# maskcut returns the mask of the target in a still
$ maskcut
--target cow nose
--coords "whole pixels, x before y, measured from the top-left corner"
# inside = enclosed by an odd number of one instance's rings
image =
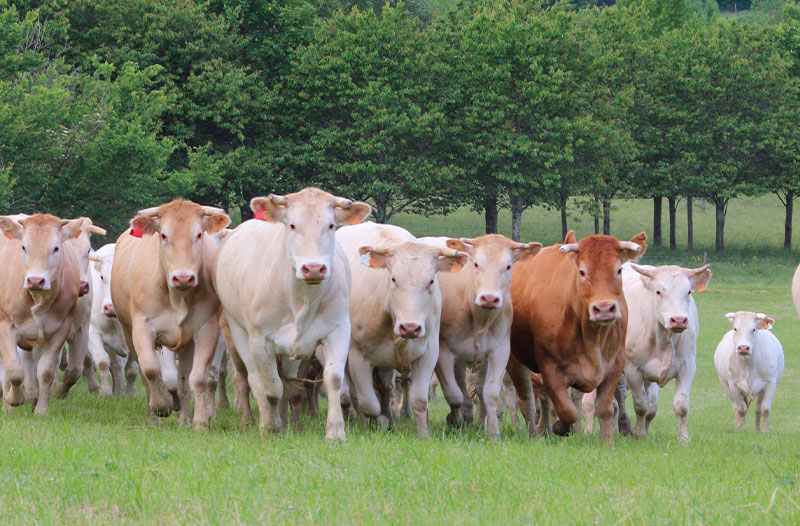
[[[113,304],[104,304],[103,307],[103,311],[104,315],[105,315],[112,318],[116,317],[116,312],[114,307]]]
[[[89,282],[85,280],[81,280],[79,286],[79,297],[88,294],[89,290]]]
[[[617,301],[599,301],[601,302],[596,302],[591,305],[591,314],[590,318],[592,321],[603,322],[611,322],[616,320],[619,316],[619,307]]]
[[[749,354],[751,349],[749,345],[741,345],[737,346],[737,351],[739,354],[744,355]]]
[[[306,263],[301,266],[301,273],[304,280],[313,281],[321,280],[325,278],[327,271],[327,267],[325,264],[317,263]]]
[[[684,316],[671,316],[669,319],[669,329],[685,330],[688,326],[688,317]]]
[[[193,273],[182,273],[178,274],[174,274],[171,279],[171,282],[174,287],[180,289],[186,289],[194,287],[196,285],[197,281],[196,275]]]
[[[40,276],[29,276],[26,280],[26,287],[30,290],[39,291],[44,290],[46,282],[45,278]]]
[[[398,328],[399,334],[402,338],[413,339],[419,337],[421,334],[422,326],[416,323],[401,323]]]
[[[478,298],[478,303],[481,307],[490,309],[494,309],[500,307],[501,299],[498,295],[490,293],[483,293]]]

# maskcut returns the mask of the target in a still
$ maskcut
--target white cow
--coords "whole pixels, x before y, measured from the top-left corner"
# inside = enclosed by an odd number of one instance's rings
[[[442,298],[437,276],[438,272],[459,272],[467,262],[468,254],[447,248],[441,248],[422,243],[407,231],[397,226],[367,223],[338,230],[336,237],[346,253],[352,274],[350,317],[353,326],[348,363],[351,386],[360,413],[373,420],[383,416],[391,426],[390,398],[396,370],[411,377],[409,400],[414,413],[418,437],[428,437],[427,408],[430,382],[439,354],[439,332]],[[373,386],[373,369],[377,370],[380,401]]]
[[[634,436],[644,437],[656,413],[659,388],[675,378],[677,385],[673,405],[678,421],[678,437],[681,442],[689,442],[687,422],[691,387],[696,371],[696,351],[699,326],[698,312],[691,292],[705,290],[712,275],[708,265],[694,269],[688,269],[673,265],[657,267],[627,263],[622,268],[623,288],[629,312],[626,345],[625,379],[632,394],[636,416]],[[593,393],[584,396],[583,410],[586,414],[587,432],[591,432],[593,412]],[[619,401],[619,423],[621,431],[625,433],[628,422],[623,395]]]
[[[471,425],[473,418],[472,401],[466,388],[463,370],[468,365],[478,372],[476,385],[480,407],[480,415],[485,418],[485,428],[489,438],[496,439],[500,437],[497,415],[504,375],[510,352],[510,332],[513,315],[513,307],[509,291],[514,263],[535,255],[541,248],[541,243],[517,243],[495,233],[473,239],[423,238],[419,240],[444,249],[452,249],[469,254],[471,261],[463,271],[456,273],[443,273],[439,279],[442,295],[442,309],[439,356],[436,371],[451,412],[447,419],[450,424],[457,424],[462,420]]]
[[[219,250],[214,272],[214,285],[223,307],[237,357],[246,367],[248,384],[259,407],[260,428],[278,431],[283,429],[278,407],[284,391],[282,378],[293,377],[301,359],[315,354],[324,368],[323,377],[329,400],[326,439],[345,440],[344,420],[340,401],[350,336],[349,304],[350,298],[350,274],[345,256],[335,237],[336,225],[358,224],[371,212],[369,205],[334,196],[318,189],[308,188],[286,196],[257,197],[251,200],[251,207],[257,218],[243,223],[226,237]]]
[[[768,433],[771,405],[777,384],[784,371],[784,353],[780,342],[770,331],[775,321],[761,313],[741,311],[724,315],[733,328],[725,334],[717,347],[714,357],[714,363],[723,389],[731,400],[735,415],[735,429],[742,430],[746,429],[745,417],[751,401],[756,400],[756,430],[762,430],[761,421],[763,417],[763,431]]]

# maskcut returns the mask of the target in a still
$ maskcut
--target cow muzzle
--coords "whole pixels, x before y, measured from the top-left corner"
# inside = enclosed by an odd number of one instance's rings
[[[749,356],[751,353],[751,347],[748,345],[738,345],[737,348],[737,353],[742,356]]]
[[[193,272],[186,272],[182,271],[180,272],[173,272],[170,276],[170,286],[179,290],[187,290],[197,286],[197,275]]]
[[[103,305],[103,314],[108,317],[111,318],[116,318],[116,312],[114,307],[112,303],[108,303]]]
[[[42,276],[34,275],[27,275],[24,288],[28,289],[30,291],[44,291],[50,289],[50,284],[46,277]]]
[[[496,294],[492,293],[481,293],[476,299],[476,304],[481,307],[487,309],[496,309],[502,307],[502,297]]]
[[[597,323],[608,325],[612,324],[621,317],[621,312],[620,307],[617,301],[599,301],[591,304],[589,308],[590,310],[590,320]]]
[[[79,284],[79,297],[81,297],[89,293],[89,282],[85,280],[81,280]]]
[[[308,262],[301,265],[300,270],[300,275],[305,282],[309,284],[319,284],[328,276],[328,268],[326,264],[317,262]]]
[[[421,324],[410,322],[402,322],[397,325],[396,330],[397,335],[405,339],[415,339],[423,335],[423,328]]]
[[[688,327],[688,316],[671,316],[668,320],[668,329],[672,332],[677,333],[681,333],[685,331]]]

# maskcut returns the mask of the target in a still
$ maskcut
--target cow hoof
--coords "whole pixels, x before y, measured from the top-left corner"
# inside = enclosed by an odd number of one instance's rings
[[[34,414],[39,417],[43,417],[47,415],[48,409],[48,407],[41,406],[37,404],[34,410]]]
[[[156,416],[161,418],[165,418],[171,415],[172,409],[168,406],[152,406],[151,409]]]
[[[683,445],[687,445],[690,443],[690,439],[689,436],[683,435],[685,436],[679,436],[678,440],[679,444]]]
[[[558,436],[568,436],[572,431],[572,426],[563,422],[562,420],[558,420],[553,424],[552,429],[553,433]]]
[[[170,394],[172,398],[172,410],[175,411],[179,411],[181,407],[180,398],[177,392],[175,391],[169,391]]]
[[[463,427],[463,421],[459,412],[451,411],[446,418],[446,423],[451,427]]]
[[[11,407],[16,407],[24,404],[25,400],[23,390],[21,386],[16,386],[12,384],[10,389],[5,395],[4,399],[7,405]]]
[[[64,399],[68,393],[68,389],[64,383],[57,383],[59,384],[54,384],[52,390],[51,388],[51,393],[55,398],[60,399]]]
[[[345,442],[346,440],[345,431],[343,422],[338,422],[340,423],[328,424],[326,431],[326,439],[332,442]]]

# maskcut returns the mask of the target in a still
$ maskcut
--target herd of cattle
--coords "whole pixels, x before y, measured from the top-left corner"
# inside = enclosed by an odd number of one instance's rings
[[[675,378],[677,386],[674,403],[680,441],[689,441],[687,419],[691,386],[695,375],[699,316],[691,293],[705,290],[711,274],[708,264],[696,269],[633,264],[647,249],[643,232],[626,241],[598,234],[578,241],[571,231],[562,244],[544,248],[538,243],[518,243],[496,234],[472,239],[417,238],[400,227],[362,222],[371,212],[370,206],[311,188],[293,194],[252,198],[254,218],[229,231],[230,218],[220,209],[180,200],[140,211],[116,243],[91,251],[90,235],[106,233],[86,218],[63,220],[48,214],[0,216],[0,337],[2,395],[6,405],[17,406],[29,400],[38,415],[47,413],[51,394],[62,399],[86,368],[90,387],[111,395],[110,371],[115,393],[133,393],[136,377],[141,374],[152,419],[180,409],[182,420],[204,430],[214,417],[216,381],[228,354],[234,370],[234,392],[245,426],[251,422],[249,396],[255,397],[261,430],[280,431],[288,425],[289,407],[296,426],[301,408],[315,404],[320,381],[328,398],[326,438],[345,440],[344,416],[358,413],[366,423],[392,425],[391,396],[397,378],[404,378],[419,437],[428,436],[429,387],[435,375],[451,410],[446,420],[453,425],[471,424],[474,418],[467,369],[477,374],[473,390],[479,406],[479,420],[490,438],[499,439],[498,411],[504,384],[510,378],[531,437],[543,432],[569,434],[584,412],[588,431],[598,416],[601,439],[611,442],[614,431],[644,436],[656,411],[659,388]],[[733,329],[723,336],[714,358],[720,381],[734,408],[737,428],[743,428],[750,401],[756,401],[756,427],[768,431],[771,402],[785,363],[781,345],[770,331],[773,320],[762,314],[743,311],[725,314]],[[626,384],[632,393],[636,417],[634,429],[625,411]],[[800,267],[794,281],[793,296],[800,310]],[[66,341],[66,369],[58,382],[58,368]]]

